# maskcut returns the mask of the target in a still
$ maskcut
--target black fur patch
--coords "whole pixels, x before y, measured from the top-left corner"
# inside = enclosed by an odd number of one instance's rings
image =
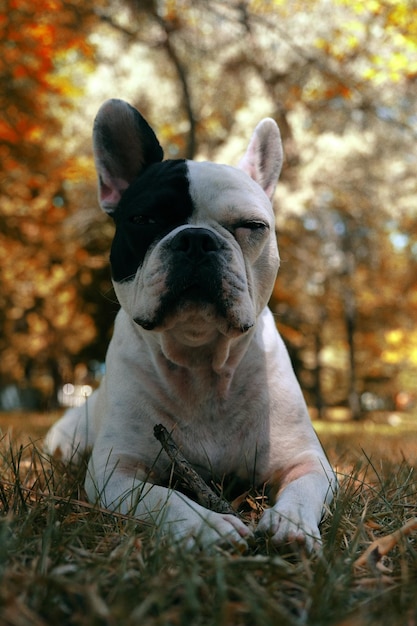
[[[185,160],[168,160],[163,162],[150,165],[141,174],[125,191],[117,208],[113,215],[116,226],[116,232],[112,245],[110,259],[113,279],[117,282],[133,279],[137,270],[142,264],[149,247],[155,243],[176,227],[186,224],[192,213],[194,208],[189,191],[188,169]]]

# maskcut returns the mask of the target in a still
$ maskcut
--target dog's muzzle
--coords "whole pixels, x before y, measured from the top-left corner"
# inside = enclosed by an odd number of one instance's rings
[[[135,318],[135,322],[146,329],[151,330],[163,324],[167,315],[171,316],[190,304],[200,306],[211,305],[216,316],[227,319],[228,299],[224,292],[225,278],[230,261],[230,251],[220,237],[212,230],[202,227],[185,227],[178,231],[170,240],[166,242],[161,254],[167,275],[165,281],[166,289],[160,296],[158,305],[151,319]]]

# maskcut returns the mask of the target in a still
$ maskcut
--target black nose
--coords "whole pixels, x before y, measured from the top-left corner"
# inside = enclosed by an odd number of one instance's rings
[[[221,246],[216,234],[209,230],[204,228],[194,227],[194,228],[185,228],[175,235],[171,241],[170,246],[173,251],[182,253],[187,257],[194,260],[205,257],[209,252],[217,252]]]

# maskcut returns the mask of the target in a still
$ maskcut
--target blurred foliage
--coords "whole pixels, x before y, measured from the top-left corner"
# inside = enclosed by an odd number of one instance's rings
[[[168,157],[208,158],[236,164],[256,123],[266,114],[275,118],[280,126],[287,158],[277,196],[277,219],[282,265],[271,304],[310,403],[319,407],[348,403],[355,417],[361,415],[360,397],[392,407],[399,391],[404,403],[416,391],[417,363],[417,192],[415,143],[417,132],[417,6],[414,1],[284,0],[163,0],[40,1],[34,10],[30,2],[8,0],[0,19],[1,144],[0,239],[0,338],[2,383],[33,379],[43,373],[57,385],[78,361],[103,357],[116,305],[111,300],[106,257],[113,229],[96,208],[90,141],[92,118],[102,99],[120,95],[139,107],[157,131]]]
[[[92,11],[85,10],[77,0],[68,1],[40,0],[34,13],[33,3],[17,0],[8,0],[6,10],[0,17],[1,40],[0,69],[1,116],[0,127],[1,190],[0,201],[0,349],[2,354],[0,373],[4,382],[29,380],[36,369],[39,384],[48,392],[60,382],[62,368],[68,367],[72,358],[95,339],[97,332],[92,314],[97,306],[83,297],[83,290],[92,283],[92,270],[105,264],[105,260],[90,255],[79,239],[72,236],[68,218],[76,209],[68,197],[67,185],[92,174],[90,163],[87,167],[83,158],[66,152],[62,135],[66,117],[72,113],[81,89],[77,82],[79,76],[85,75],[94,70],[94,48],[87,40]]]

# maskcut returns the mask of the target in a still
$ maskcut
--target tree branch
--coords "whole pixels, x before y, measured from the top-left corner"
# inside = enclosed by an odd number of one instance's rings
[[[196,121],[192,104],[191,93],[185,67],[181,61],[171,41],[171,30],[163,18],[155,11],[153,15],[163,31],[165,36],[164,40],[160,45],[164,48],[174,67],[181,85],[183,106],[189,122],[189,128],[186,152],[186,159],[193,159],[196,151]]]

